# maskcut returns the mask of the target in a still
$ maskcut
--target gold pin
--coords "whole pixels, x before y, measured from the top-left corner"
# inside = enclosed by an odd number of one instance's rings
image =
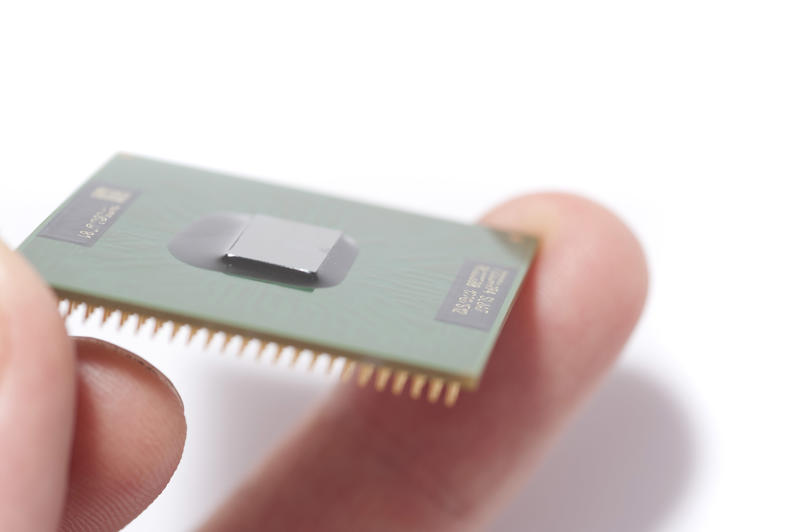
[[[260,361],[264,354],[268,349],[270,345],[268,342],[263,342],[260,349],[257,351],[256,358],[257,361]]]
[[[392,392],[395,396],[401,394],[405,384],[408,378],[408,371],[399,371],[395,373],[394,380],[392,386]]]
[[[370,379],[373,373],[374,369],[374,364],[362,363],[360,366],[357,381],[360,387],[366,386]]]
[[[113,312],[113,310],[107,307],[104,307],[103,312],[102,321],[102,325],[106,325],[105,324],[110,317]]]
[[[433,403],[437,402],[439,398],[443,388],[443,380],[440,378],[431,379],[428,389],[428,401]]]
[[[236,357],[241,357],[250,344],[255,342],[255,339],[242,337],[242,340],[240,344],[239,348],[236,353]]]
[[[291,356],[289,364],[289,367],[294,367],[298,362],[300,358],[304,351],[296,347],[293,347],[291,352]]]
[[[271,344],[274,348],[271,353],[272,355],[269,362],[276,365],[279,361],[284,347],[280,344],[272,342]]]
[[[137,333],[138,334],[142,326],[146,320],[147,319],[140,314],[138,312],[136,315],[135,329],[135,333]]]
[[[349,380],[354,372],[355,368],[355,363],[351,360],[347,359],[344,364],[341,374],[341,379],[344,383]]]
[[[84,321],[87,321],[94,313],[96,309],[96,306],[87,303],[85,307],[84,314]]]
[[[275,349],[272,357],[270,362],[273,364],[278,364],[286,347],[280,344],[274,343]]]
[[[449,407],[454,406],[458,397],[460,388],[460,384],[456,382],[449,382],[447,388],[445,395],[444,404]]]
[[[190,328],[189,333],[187,340],[187,344],[192,342],[192,341],[197,334],[198,332],[198,328],[190,325],[189,328]]]
[[[159,331],[160,331],[164,324],[164,320],[157,318],[155,318],[155,323],[152,335],[153,336],[157,335]]]
[[[178,333],[183,326],[183,325],[177,322],[173,321],[172,322],[172,329],[170,335],[170,341],[174,341]]]
[[[126,311],[121,311],[121,315],[119,324],[118,328],[122,328],[129,318],[130,317],[130,313]]]
[[[246,349],[247,348],[252,344],[252,345],[256,345],[257,340],[255,338],[251,337],[242,337],[242,349]]]
[[[79,304],[78,302],[71,300],[70,299],[68,306],[68,315],[71,315],[77,308]]]
[[[309,365],[309,370],[313,370],[313,369],[317,362],[319,354],[317,352],[308,350],[309,351],[311,358]]]
[[[205,342],[205,346],[206,350],[209,347],[213,340],[216,334],[216,332],[211,330],[212,329],[206,329],[207,333],[207,337]]]
[[[327,354],[328,358],[328,362],[327,367],[325,373],[327,374],[331,374],[333,370],[334,366],[335,359],[333,355],[329,354]]]
[[[422,389],[425,385],[426,377],[422,375],[415,374],[412,378],[410,393],[411,399],[418,399],[421,395]]]
[[[224,352],[235,335],[230,334],[224,332],[223,335],[223,343],[220,350],[222,352]]]
[[[375,389],[382,392],[385,388],[391,375],[391,369],[384,367],[378,369],[375,381]]]

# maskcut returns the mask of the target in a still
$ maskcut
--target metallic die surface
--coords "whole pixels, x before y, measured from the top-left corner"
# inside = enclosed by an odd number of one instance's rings
[[[328,255],[342,235],[341,231],[266,215],[258,214],[253,217],[238,238],[225,253],[225,259],[240,259],[286,269],[313,276],[317,274]]]

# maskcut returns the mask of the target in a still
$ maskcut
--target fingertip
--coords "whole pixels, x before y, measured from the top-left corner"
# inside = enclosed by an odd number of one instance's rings
[[[78,361],[83,375],[94,377],[95,383],[118,373],[124,373],[128,379],[117,383],[117,392],[125,393],[128,386],[156,397],[159,404],[172,405],[160,412],[185,429],[184,406],[181,396],[170,379],[148,361],[141,357],[117,345],[93,337],[73,337],[78,354]]]
[[[514,312],[515,321],[528,330],[535,325],[539,334],[532,341],[540,345],[536,352],[562,352],[585,353],[592,358],[566,359],[570,372],[581,366],[591,373],[608,366],[616,357],[640,317],[648,294],[649,274],[645,254],[641,243],[627,224],[611,210],[589,199],[565,193],[552,192],[525,195],[512,199],[489,212],[481,221],[496,228],[529,233],[540,238],[540,248]],[[504,336],[519,336],[513,325],[506,328]]]
[[[169,380],[160,372],[141,358],[117,346],[92,338],[75,338],[78,352],[79,398],[69,492],[62,526],[63,530],[119,529],[143,511],[163,490],[180,461],[186,436],[186,427],[182,401]]]

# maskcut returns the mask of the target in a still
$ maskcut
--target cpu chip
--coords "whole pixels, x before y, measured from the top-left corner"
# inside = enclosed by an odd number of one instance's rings
[[[189,339],[239,336],[262,346],[290,347],[292,353],[309,352],[314,363],[341,361],[341,378],[355,376],[359,384],[430,399],[453,405],[461,388],[477,389],[487,361],[537,248],[533,237],[448,221],[125,154],[114,157],[56,210],[19,248],[56,291],[68,312],[80,312],[87,316],[100,309],[104,319],[118,311],[121,321],[135,320],[138,328],[147,319],[176,331],[187,326]]]

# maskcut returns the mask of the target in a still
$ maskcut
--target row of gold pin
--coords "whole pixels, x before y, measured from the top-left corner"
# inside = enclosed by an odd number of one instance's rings
[[[256,359],[261,359],[272,345],[277,348],[271,358],[274,363],[283,357],[288,357],[289,366],[295,366],[302,353],[309,353],[311,357],[309,369],[315,368],[321,358],[327,358],[326,374],[333,373],[335,363],[339,359],[341,368],[340,377],[341,381],[349,381],[355,374],[355,379],[359,386],[366,387],[372,380],[376,390],[381,391],[389,388],[394,395],[401,395],[407,386],[411,398],[420,399],[427,384],[426,398],[433,403],[438,402],[443,394],[445,406],[454,406],[459,394],[460,383],[409,371],[380,366],[367,362],[360,362],[343,357],[317,353],[306,349],[299,349],[253,338],[246,338],[240,335],[134,313],[127,312],[66,299],[61,302],[62,315],[66,318],[76,312],[83,306],[81,317],[84,321],[93,316],[96,311],[101,311],[101,322],[104,326],[116,312],[120,313],[118,328],[122,327],[130,320],[134,320],[134,329],[138,334],[146,321],[154,321],[152,336],[156,336],[168,323],[172,326],[169,335],[170,341],[174,340],[182,329],[188,328],[187,345],[202,331],[206,332],[204,347],[208,348],[215,339],[221,335],[223,339],[219,352],[225,352],[232,340],[238,336],[241,340],[236,353],[240,356],[251,343],[261,344],[257,350]]]

